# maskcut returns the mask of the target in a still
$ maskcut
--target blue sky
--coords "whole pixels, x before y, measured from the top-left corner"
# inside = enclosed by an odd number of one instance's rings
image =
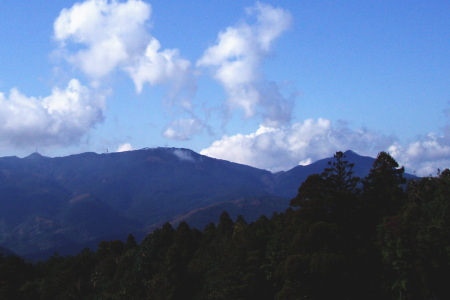
[[[0,156],[12,155],[25,156],[36,150],[47,156],[60,156],[89,151],[100,153],[161,146],[189,148],[203,154],[275,171],[284,170],[328,156],[339,150],[351,149],[363,155],[375,156],[379,151],[388,151],[409,171],[422,175],[435,174],[437,169],[450,166],[450,1],[190,1],[174,0],[140,1],[93,1],[0,1]]]

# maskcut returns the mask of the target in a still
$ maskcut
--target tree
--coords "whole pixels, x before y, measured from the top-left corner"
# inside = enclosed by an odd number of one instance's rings
[[[386,152],[380,152],[377,157],[369,174],[363,181],[363,189],[364,197],[367,201],[368,209],[373,212],[372,220],[375,224],[379,222],[382,217],[395,215],[405,200],[405,196],[406,196],[403,185],[407,182],[403,175],[404,173],[404,168],[399,166],[397,162]]]
[[[284,284],[279,294],[280,298],[298,298],[303,295],[318,299],[355,299],[359,298],[376,299],[372,278],[379,274],[374,272],[375,268],[368,261],[372,259],[373,247],[368,247],[366,232],[360,225],[364,216],[359,186],[360,179],[354,176],[354,164],[347,161],[344,153],[338,151],[322,174],[314,174],[308,177],[300,187],[297,196],[291,200],[291,205],[298,208],[296,212],[298,216],[298,228],[292,238],[291,247],[287,260],[281,263],[277,273],[283,278]]]
[[[322,176],[318,174],[313,174],[307,177],[307,178],[301,185],[298,189],[297,196],[290,200],[290,205],[297,207],[302,207],[309,202],[323,198],[325,195],[325,182]]]
[[[310,175],[299,188],[297,196],[290,201],[292,206],[300,207],[299,213],[300,218],[307,219],[311,221],[325,221],[336,222],[342,225],[352,223],[358,206],[357,200],[359,178],[354,176],[353,163],[349,163],[345,158],[345,154],[341,152],[336,152],[332,161],[328,162],[329,167],[325,169],[323,173]]]
[[[437,177],[425,177],[417,181],[412,181],[408,187],[408,201],[395,216],[386,217],[379,227],[379,242],[385,263],[392,273],[388,286],[394,294],[400,294],[406,299],[415,299],[419,297],[423,299],[448,299],[450,295],[448,288],[448,280],[450,273],[450,170],[445,170]]]
[[[347,192],[354,193],[359,182],[359,178],[354,176],[354,172],[353,170],[354,164],[347,161],[344,152],[339,151],[334,154],[334,160],[328,162],[329,167],[325,169],[322,175],[323,179],[325,180],[327,189],[332,193]]]
[[[127,237],[127,239],[124,248],[124,252],[129,251],[127,250],[133,249],[137,247],[137,244],[135,239],[133,235],[131,234],[130,233]]]
[[[23,284],[33,276],[33,269],[31,264],[25,262],[24,259],[14,255],[3,257],[3,254],[0,254],[0,299],[19,299],[19,289],[21,286]]]

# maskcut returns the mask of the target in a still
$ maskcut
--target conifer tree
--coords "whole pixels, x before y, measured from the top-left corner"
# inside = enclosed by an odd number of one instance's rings
[[[403,175],[404,173],[404,168],[399,166],[397,162],[386,152],[380,152],[377,157],[369,174],[363,181],[363,189],[364,197],[367,201],[368,209],[373,212],[373,220],[376,224],[382,218],[386,216],[395,215],[405,200],[404,184],[407,182]]]

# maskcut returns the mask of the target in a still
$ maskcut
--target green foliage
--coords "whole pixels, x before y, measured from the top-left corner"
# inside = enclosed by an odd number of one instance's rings
[[[379,227],[381,250],[384,259],[394,272],[390,287],[408,299],[413,299],[418,296],[428,299],[445,299],[450,297],[448,289],[448,276],[450,272],[450,173],[448,168],[437,177],[426,177],[416,182],[410,182],[408,189],[408,200],[397,215],[385,219]]]
[[[409,182],[406,189],[403,171],[389,154],[383,152],[379,154],[369,175],[361,181],[353,175],[353,165],[347,162],[342,152],[338,152],[323,173],[309,176],[299,188],[297,196],[291,200],[291,207],[282,213],[275,213],[270,218],[263,216],[249,224],[241,215],[234,221],[225,211],[220,215],[217,225],[211,223],[202,231],[191,228],[186,222],[181,222],[175,229],[169,222],[152,232],[139,244],[130,234],[125,241],[102,241],[95,252],[87,249],[74,256],[63,257],[55,255],[46,260],[33,265],[15,256],[0,257],[0,299],[284,299],[449,299],[448,282],[450,272],[450,171],[446,170],[436,176]]]

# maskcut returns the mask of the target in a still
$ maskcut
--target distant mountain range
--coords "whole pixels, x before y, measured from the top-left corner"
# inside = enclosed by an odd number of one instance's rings
[[[234,218],[241,213],[247,221],[252,221],[264,214],[269,216],[276,212],[284,211],[300,185],[310,174],[322,172],[331,158],[320,160],[307,166],[298,166],[288,171],[275,173],[243,165],[204,156],[187,149],[169,148],[155,148],[108,154],[86,153],[64,157],[49,158],[36,153],[24,158],[10,157],[0,157],[0,246],[24,256],[37,257],[57,251],[63,254],[79,252],[84,246],[93,246],[102,239],[125,238],[129,232],[139,237],[168,221],[175,224],[185,220],[192,226],[202,229],[208,223],[217,221],[221,212],[225,210]],[[355,176],[365,177],[374,163],[374,158],[360,156],[351,151],[346,151],[346,159],[355,164]]]

